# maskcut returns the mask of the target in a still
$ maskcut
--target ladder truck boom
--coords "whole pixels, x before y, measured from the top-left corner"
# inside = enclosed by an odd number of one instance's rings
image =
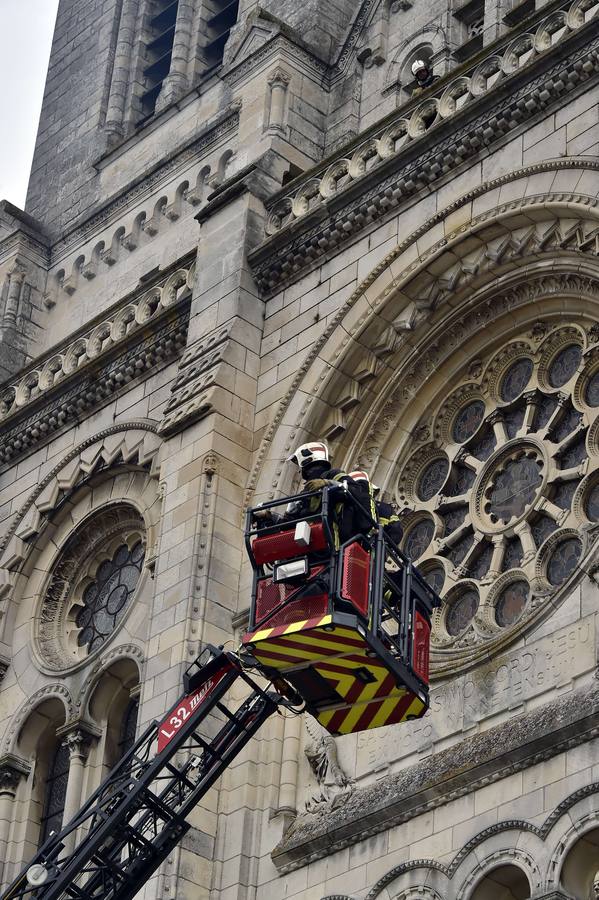
[[[3,900],[76,898],[80,900],[125,900],[133,898],[191,826],[186,817],[266,720],[281,705],[289,706],[290,702],[273,691],[265,691],[245,672],[234,655],[209,647],[186,678],[192,702],[184,706],[179,702],[161,723],[154,721],[116,766],[76,816],[59,834],[51,835],[27,867],[4,894]],[[252,690],[247,699],[233,712],[223,698],[239,678]],[[76,843],[72,851],[64,849]]]
[[[184,674],[183,695],[161,722],[154,721],[119,762],[78,813],[58,834],[51,834],[30,863],[10,886],[1,900],[132,900],[191,826],[188,815],[262,725],[281,706],[296,714],[307,709],[330,734],[346,734],[421,717],[428,709],[429,643],[432,611],[441,601],[409,560],[367,511],[339,485],[319,491],[274,501],[247,512],[245,539],[253,573],[249,627],[238,655],[208,646]],[[235,709],[225,698],[240,679],[251,692]],[[353,505],[354,524],[348,536],[340,526],[344,504]],[[266,678],[272,689],[263,689],[248,673],[248,668]]]

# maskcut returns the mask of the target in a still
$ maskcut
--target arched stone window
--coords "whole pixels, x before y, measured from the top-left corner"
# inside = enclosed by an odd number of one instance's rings
[[[530,885],[526,876],[519,867],[512,865],[502,865],[490,872],[477,886],[471,895],[470,900],[526,900],[531,897]]]
[[[118,628],[129,611],[142,574],[145,554],[146,531],[142,517],[132,505],[121,502],[100,509],[88,516],[70,535],[55,558],[43,588],[36,634],[37,650],[44,664],[54,670],[62,670],[83,661],[102,648]]]
[[[565,892],[570,896],[587,900],[596,900],[599,896],[599,827],[586,833],[577,840],[571,848],[566,857],[561,871],[560,882]]]
[[[135,743],[139,710],[139,701],[138,697],[132,697],[128,703],[122,718],[120,738],[118,748],[120,757],[124,756],[131,748]]]
[[[60,831],[63,822],[70,761],[70,755],[68,747],[61,740],[57,738],[44,784],[44,792],[43,811],[40,824],[40,831],[39,844],[44,843],[51,833]]]
[[[100,730],[103,736],[99,745],[99,757],[97,761],[103,775],[112,768],[134,743],[136,735],[139,700],[140,678],[138,666],[133,660],[124,658],[116,661],[101,674],[91,694],[88,705],[89,717]],[[100,773],[94,779],[99,783]]]
[[[599,353],[589,351],[583,328],[541,323],[522,331],[483,356],[468,360],[456,385],[444,388],[430,404],[429,443],[422,443],[423,430],[403,455],[397,486],[398,501],[406,508],[403,546],[446,602],[435,614],[434,645],[439,649],[457,649],[497,637],[524,622],[571,578],[596,535],[599,518]]]

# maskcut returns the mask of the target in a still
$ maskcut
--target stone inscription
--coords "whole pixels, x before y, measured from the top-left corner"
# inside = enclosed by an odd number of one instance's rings
[[[595,669],[596,663],[596,646],[594,616],[590,616],[537,641],[489,662],[451,681],[440,684],[431,690],[431,708],[423,719],[415,722],[359,733],[356,777],[374,777],[416,761],[457,741],[465,731],[479,730],[484,720],[503,712],[515,711],[526,701],[547,691],[558,689],[568,690],[572,680]]]

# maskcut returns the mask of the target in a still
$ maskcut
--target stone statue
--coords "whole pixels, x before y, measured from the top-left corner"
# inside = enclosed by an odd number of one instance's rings
[[[594,878],[590,896],[590,900],[599,900],[599,870]]]
[[[353,784],[351,780],[343,771],[338,761],[336,744],[334,738],[318,726],[310,717],[306,717],[306,727],[312,741],[305,747],[305,754],[317,781],[317,786],[310,797],[306,802],[306,811],[313,812],[319,805],[333,801],[333,805],[339,797],[347,795],[353,791]]]

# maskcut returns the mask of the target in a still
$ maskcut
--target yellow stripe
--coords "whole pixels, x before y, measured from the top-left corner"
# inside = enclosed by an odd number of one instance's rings
[[[320,712],[317,717],[318,720],[323,727],[327,728],[336,710],[332,709],[322,712]]]
[[[339,651],[339,655],[353,655],[363,652],[360,647],[350,647],[341,640],[336,640],[336,635],[327,632],[321,633],[308,632],[304,634],[283,635],[286,639],[291,638],[298,646],[316,646]],[[271,643],[277,640],[277,638],[272,638]],[[329,657],[333,659],[337,657]]]
[[[264,640],[268,638],[272,633],[274,629],[270,628],[256,632],[251,636],[251,642],[255,641]]]
[[[373,728],[384,725],[395,709],[398,703],[401,702],[402,697],[393,697],[384,701],[377,713],[372,720],[369,727]]]

